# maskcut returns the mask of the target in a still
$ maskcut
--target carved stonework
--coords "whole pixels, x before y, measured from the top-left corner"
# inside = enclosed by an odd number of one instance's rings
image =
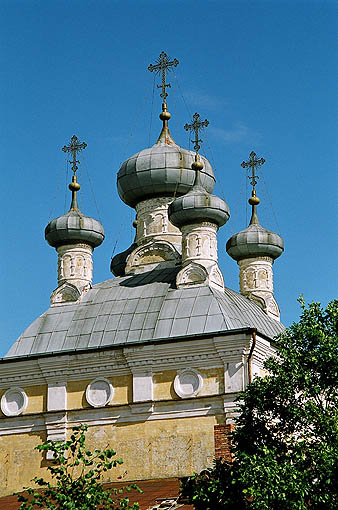
[[[240,292],[248,297],[258,304],[268,315],[278,320],[280,319],[280,314],[278,305],[273,296],[273,273],[272,269],[273,259],[269,257],[258,257],[237,261],[240,268]]]
[[[272,294],[273,292],[273,276],[272,267],[273,259],[267,257],[255,258],[240,260],[238,264],[240,268],[240,290],[242,294],[258,290],[261,291],[266,291]]]
[[[267,307],[267,314],[278,320],[280,320],[280,312],[278,304],[274,298],[272,295],[268,300]]]
[[[187,225],[182,227],[182,234],[183,238],[182,247],[182,263],[195,260],[202,264],[204,260],[210,262],[210,261],[217,262],[217,225],[210,223],[204,222],[197,225]]]
[[[72,303],[78,301],[81,295],[80,289],[73,284],[66,282],[61,284],[58,288],[54,290],[51,296],[51,305],[59,305],[67,303]],[[91,287],[88,283],[87,286],[82,289],[83,292]]]
[[[162,240],[152,240],[151,242],[142,245],[133,250],[127,259],[125,273],[127,274],[131,272],[142,272],[151,270],[160,264],[162,265],[159,267],[172,267],[178,265],[181,261],[180,255],[174,246],[169,242]]]
[[[72,245],[64,245],[57,248],[58,256],[58,282],[59,286],[66,282],[72,283],[74,285],[81,288],[91,283],[93,274],[92,254],[93,250],[92,247],[86,244],[76,244]]]
[[[176,281],[177,288],[180,288],[188,286],[197,285],[208,285],[208,273],[206,269],[202,265],[192,262],[187,265],[177,274]]]
[[[199,286],[203,285],[208,286],[215,287],[219,289],[224,289],[224,282],[222,274],[217,264],[215,263],[206,267],[200,263],[191,262],[184,266],[181,270],[177,275],[176,280],[176,284],[177,288],[181,288],[189,286]]]
[[[182,261],[183,269],[177,274],[176,283],[178,287],[193,285],[210,285],[221,289],[225,288],[222,274],[218,266],[217,247],[217,225],[209,222],[200,222],[202,223],[182,226]]]
[[[223,289],[224,287],[224,281],[222,273],[218,266],[218,264],[214,264],[210,269],[209,276],[209,281],[211,286],[219,287]]]
[[[152,239],[161,239],[176,243],[180,243],[181,237],[180,231],[168,221],[168,207],[174,198],[166,197],[158,197],[142,201],[136,205],[137,218],[136,243],[140,244],[148,242]]]

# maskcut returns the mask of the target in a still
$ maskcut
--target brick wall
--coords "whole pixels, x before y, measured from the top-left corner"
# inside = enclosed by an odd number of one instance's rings
[[[215,425],[214,428],[215,457],[216,459],[223,458],[224,460],[231,461],[232,457],[230,451],[230,447],[229,434],[233,431],[235,426],[232,424],[223,424],[221,425]]]

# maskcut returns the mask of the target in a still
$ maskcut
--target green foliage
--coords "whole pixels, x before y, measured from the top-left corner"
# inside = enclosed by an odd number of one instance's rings
[[[115,459],[116,452],[112,449],[90,451],[85,447],[87,424],[73,428],[70,440],[64,442],[58,441],[56,442],[49,440],[35,448],[42,452],[52,451],[54,458],[53,465],[48,466],[48,470],[51,474],[54,484],[46,481],[42,478],[36,477],[32,479],[39,488],[25,488],[28,496],[16,493],[18,500],[22,503],[19,510],[32,510],[39,508],[51,510],[139,510],[139,504],[129,505],[129,498],[121,496],[124,490],[129,491],[135,489],[141,492],[135,484],[120,489],[110,488],[104,488],[101,481],[103,473],[123,463],[122,459]]]
[[[331,301],[324,311],[317,302],[306,307],[302,299],[300,300],[303,311],[299,322],[292,325],[277,339],[278,357],[267,359],[265,367],[270,375],[255,379],[241,396],[239,402],[239,414],[235,431],[232,435],[232,449],[235,459],[232,464],[225,463],[222,470],[217,462],[207,476],[196,475],[183,484],[182,493],[192,501],[197,509],[215,508],[219,509],[244,508],[255,510],[336,510],[338,506],[338,300]],[[214,491],[219,493],[218,506],[214,506],[210,495]]]
[[[180,499],[185,502],[193,504],[196,510],[235,510],[243,510],[247,508],[247,502],[243,496],[240,485],[234,483],[236,476],[234,469],[236,469],[236,464],[218,459],[214,461],[213,467],[203,471],[199,474],[196,473],[192,476],[182,480],[180,491]]]

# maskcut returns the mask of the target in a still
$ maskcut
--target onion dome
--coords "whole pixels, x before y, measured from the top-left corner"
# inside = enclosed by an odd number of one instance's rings
[[[226,223],[230,216],[230,211],[228,205],[220,198],[209,193],[202,184],[202,180],[200,173],[203,167],[203,163],[199,159],[197,155],[192,164],[192,169],[195,174],[195,182],[193,188],[183,196],[178,198],[171,203],[168,210],[169,221],[179,228],[184,225],[208,221],[214,223],[220,227]]]
[[[284,244],[282,238],[277,234],[262,227],[257,216],[257,206],[260,201],[253,191],[253,196],[249,198],[249,204],[252,205],[252,214],[249,226],[245,229],[234,235],[227,241],[226,248],[227,254],[237,261],[243,259],[266,256],[275,259],[279,257],[284,250]]]
[[[137,246],[137,244],[133,243],[129,248],[122,252],[115,255],[111,260],[110,269],[112,273],[116,276],[125,276],[126,261],[128,256],[129,256]]]
[[[122,164],[117,176],[117,185],[120,198],[128,205],[133,207],[140,201],[158,196],[179,196],[188,192],[194,184],[195,172],[191,166],[194,160],[194,152],[182,148],[176,144],[171,135],[168,126],[168,121],[171,116],[167,109],[167,105],[163,102],[160,118],[163,122],[163,127],[160,135],[154,146],[143,150],[135,154]],[[215,179],[212,168],[207,159],[202,158],[204,165],[200,178],[202,186],[210,193],[214,189]]]
[[[77,193],[80,189],[80,185],[77,181],[76,173],[77,167],[76,153],[80,150],[85,148],[87,144],[84,142],[80,145],[76,136],[73,136],[70,145],[63,148],[64,152],[73,152],[72,168],[74,173],[69,188],[72,192],[72,199],[70,209],[66,214],[52,220],[45,229],[45,238],[50,245],[56,248],[62,245],[69,244],[84,243],[89,245],[94,248],[100,245],[104,239],[104,230],[102,225],[96,220],[86,216],[79,210],[77,202]]]
[[[72,206],[68,213],[52,220],[47,226],[45,230],[45,238],[50,245],[54,247],[67,244],[85,243],[88,244],[94,248],[100,245],[104,239],[104,230],[101,224],[95,219],[85,216],[78,208],[74,208],[72,203]]]

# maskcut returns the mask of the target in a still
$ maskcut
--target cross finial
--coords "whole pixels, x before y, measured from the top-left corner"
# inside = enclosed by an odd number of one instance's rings
[[[79,163],[76,158],[78,152],[87,147],[87,144],[84,142],[80,143],[77,137],[75,136],[76,135],[72,136],[71,141],[69,145],[65,145],[62,149],[65,153],[70,152],[72,153],[73,157],[72,161],[69,162],[72,163],[72,169],[75,175],[76,172],[78,168],[77,163]]]
[[[247,162],[243,161],[241,164],[242,168],[246,168],[250,167],[251,169],[251,175],[248,176],[249,179],[253,188],[253,195],[255,195],[255,186],[257,183],[257,179],[260,177],[256,175],[256,167],[258,167],[264,164],[266,159],[262,158],[258,159],[255,152],[253,150],[250,154],[250,158]]]
[[[175,67],[180,63],[176,58],[171,61],[166,53],[162,51],[158,59],[156,64],[150,64],[147,69],[151,72],[155,71],[156,74],[161,74],[161,81],[162,81],[161,85],[157,85],[157,88],[162,88],[162,92],[161,92],[160,96],[163,100],[164,103],[166,103],[166,99],[168,95],[165,88],[171,88],[170,83],[166,84],[166,72],[172,70],[170,69],[173,65]]]
[[[76,135],[72,136],[70,144],[67,146],[66,144],[61,150],[66,153],[71,152],[73,157],[72,161],[69,162],[73,164],[72,165],[73,174],[72,181],[69,185],[69,188],[72,192],[72,196],[71,209],[78,209],[77,200],[77,193],[80,189],[80,185],[77,181],[76,172],[78,168],[77,163],[79,163],[76,158],[78,152],[87,147],[87,144],[84,142],[80,143]]]
[[[186,123],[184,127],[185,131],[194,131],[195,135],[195,140],[191,141],[195,143],[194,148],[197,155],[200,148],[199,142],[202,142],[202,139],[199,138],[199,131],[205,127],[209,126],[209,122],[206,118],[203,122],[199,120],[200,115],[196,112],[193,116],[193,120],[192,124],[190,124]]]

